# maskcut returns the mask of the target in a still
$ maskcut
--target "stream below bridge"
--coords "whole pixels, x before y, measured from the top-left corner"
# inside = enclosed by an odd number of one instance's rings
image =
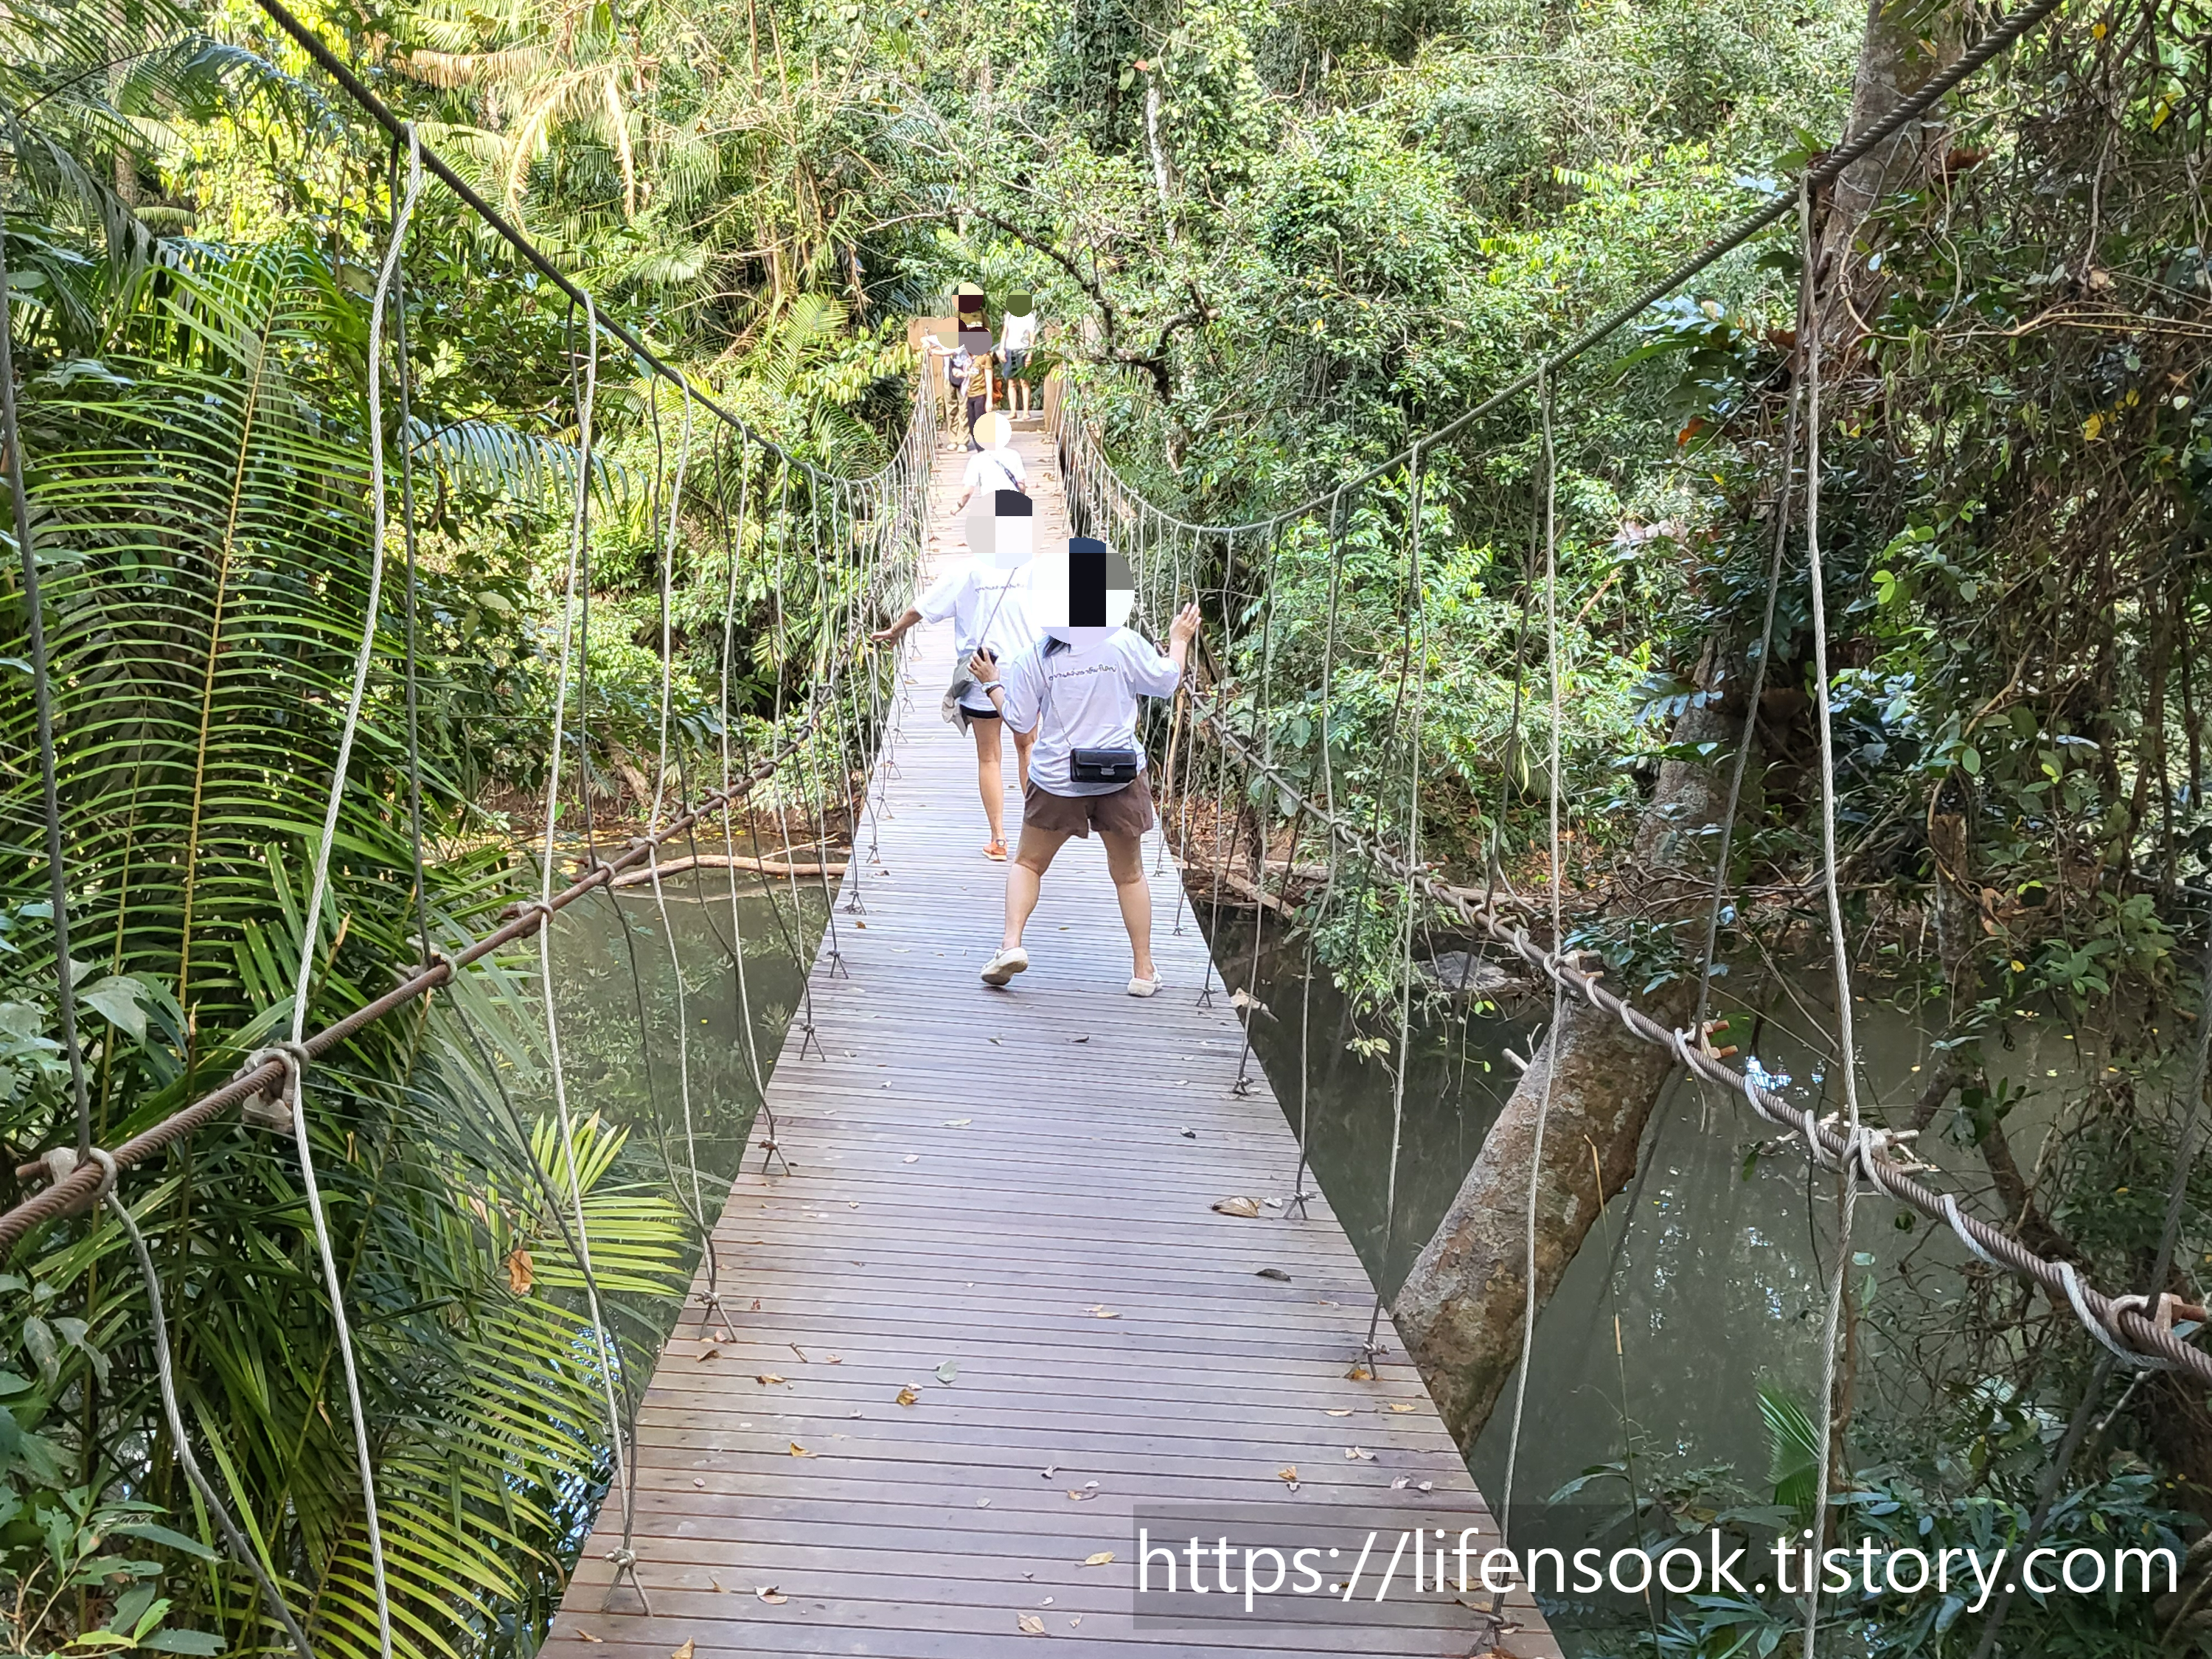
[[[1833,1185],[1732,1097],[1705,1100],[1688,1085],[1672,1087],[1656,1112],[1638,1182],[1611,1204],[1538,1322],[1516,1486],[1522,1503],[1541,1500],[1595,1466],[1620,1463],[1631,1433],[1642,1480],[1724,1463],[1756,1491],[1767,1461],[1756,1389],[1768,1380],[1805,1399],[1815,1392]],[[1357,1018],[1324,974],[1307,982],[1303,945],[1283,945],[1271,921],[1257,960],[1255,1049],[1295,1130],[1303,1102],[1314,1173],[1377,1282],[1394,1291],[1449,1204],[1513,1083],[1507,1048],[1522,1051],[1549,1012],[1549,997],[1417,1000],[1404,1105],[1395,1227],[1387,1227],[1395,1022]],[[562,918],[556,945],[564,1048],[572,1054],[571,1097],[632,1127],[646,1168],[684,1157],[671,955],[648,889],[593,896]],[[734,976],[726,969],[732,917],[725,879],[717,872],[667,879],[668,910],[685,974],[693,1115],[710,1208],[744,1149],[753,1110]],[[1869,1299],[1861,1371],[1862,1413],[1917,1402],[1917,1346],[1942,1342],[1964,1288],[1964,1251],[1944,1230],[1898,1225],[1897,1206],[1871,1199],[1860,1204],[1853,1280]],[[1820,1033],[1832,1027],[1832,990],[1824,973],[1786,966],[1725,980],[1716,1009],[1735,1016],[1730,1035],[1800,1103],[1838,1105]],[[763,1071],[771,1070],[804,988],[797,957],[811,963],[827,911],[818,887],[771,906],[748,877],[738,902],[755,1043]],[[2008,1059],[2029,1098],[2006,1121],[2021,1164],[2033,1172],[2055,1111],[2094,1061],[2047,1015]],[[1929,1027],[1888,1006],[1877,982],[1859,1003],[1863,1103],[1909,1103],[1928,1055]],[[1510,1389],[1468,1462],[1492,1504],[1503,1504]],[[1209,932],[1231,988],[1243,988],[1253,963],[1250,916],[1224,915]],[[1976,1158],[1931,1134],[1923,1154],[1954,1191],[1980,1194],[1987,1184]],[[1589,1485],[1581,1502],[1626,1508],[1626,1484],[1608,1476]],[[1287,1198],[1296,1171],[1286,1166],[1265,1198]],[[979,951],[996,923],[977,917]],[[740,1289],[745,1264],[724,1266]],[[1310,1066],[1300,1066],[1302,1017]]]

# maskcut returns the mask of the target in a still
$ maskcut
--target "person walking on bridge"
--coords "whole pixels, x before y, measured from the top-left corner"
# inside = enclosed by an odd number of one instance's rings
[[[967,517],[970,559],[940,575],[891,625],[870,635],[878,644],[894,644],[920,622],[954,622],[954,678],[945,700],[945,718],[966,729],[976,746],[978,785],[990,832],[984,856],[1000,862],[1007,859],[1003,828],[1006,791],[1000,714],[968,670],[969,659],[980,651],[993,661],[1006,660],[1030,648],[1039,636],[1030,614],[1029,592],[1035,563],[1031,527],[1034,505],[1028,500],[1021,459],[1010,447],[1011,424],[1006,416],[994,411],[979,422],[986,447],[968,460],[964,489],[955,510],[965,509],[981,489],[984,497]],[[1030,732],[1014,733],[1018,768],[1025,775],[1034,739]]]
[[[1015,733],[1035,734],[1025,782],[1023,826],[1015,860],[1007,871],[1002,947],[981,972],[986,984],[1002,988],[1030,965],[1022,935],[1039,899],[1042,878],[1066,839],[1098,830],[1133,951],[1129,995],[1150,998],[1161,985],[1151,951],[1152,904],[1140,842],[1156,822],[1143,753],[1135,730],[1139,696],[1172,697],[1179,684],[1200,617],[1194,603],[1174,617],[1164,656],[1141,635],[1121,625],[1134,602],[1134,586],[1127,560],[1094,538],[1075,538],[1060,555],[1040,555],[1032,589],[1045,632],[1036,646],[1001,663],[976,653],[968,669]]]

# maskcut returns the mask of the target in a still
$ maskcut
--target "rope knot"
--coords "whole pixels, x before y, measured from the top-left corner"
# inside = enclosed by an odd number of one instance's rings
[[[395,977],[402,983],[440,968],[446,969],[449,982],[459,976],[459,969],[453,957],[439,945],[425,941],[423,945],[424,960],[413,964],[398,964],[394,968]]]
[[[274,1086],[265,1085],[241,1103],[241,1116],[249,1126],[288,1132],[293,1126],[293,1109],[304,1070],[312,1059],[302,1044],[287,1041],[268,1045],[251,1052],[234,1076],[234,1080],[247,1078],[273,1062],[282,1068]]]
[[[17,1166],[17,1177],[26,1181],[43,1178],[50,1187],[58,1185],[75,1174],[83,1161],[90,1161],[101,1170],[101,1182],[89,1201],[96,1208],[112,1191],[116,1179],[116,1165],[112,1156],[103,1149],[91,1146],[82,1157],[75,1146],[64,1145],[50,1148],[28,1163]]]
[[[2094,1339],[2126,1365],[2141,1371],[2178,1370],[2176,1362],[2167,1358],[2140,1351],[2121,1339],[2118,1322],[2121,1312],[2132,1311],[2143,1317],[2150,1302],[2148,1297],[2131,1294],[2109,1299],[2109,1314],[2100,1318],[2092,1308],[2074,1264],[2061,1258],[2054,1263],[2068,1299],[2082,1326]]]
[[[95,1146],[87,1148],[86,1157],[100,1171],[100,1181],[91,1201],[95,1207],[110,1199],[116,1187],[118,1177],[118,1168],[114,1156],[105,1149]]]

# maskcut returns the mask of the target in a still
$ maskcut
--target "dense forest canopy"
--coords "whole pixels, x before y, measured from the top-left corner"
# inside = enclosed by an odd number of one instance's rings
[[[790,459],[703,420],[443,187],[415,210],[392,317],[404,325],[408,584],[388,584],[328,914],[318,1018],[336,1017],[419,956],[417,918],[477,933],[534,886],[526,844],[551,763],[566,563],[580,501],[591,520],[590,595],[567,811],[642,820],[672,769],[767,751],[823,690],[857,589],[792,581],[804,522],[859,522],[804,464],[858,478],[894,465],[922,367],[908,325],[964,283],[1035,295],[1069,409],[1156,507],[1219,526],[1317,496],[1480,404],[1863,127],[1996,26],[1999,14],[1936,0],[452,1],[300,9],[301,19],[588,295]],[[2212,826],[2203,807],[2212,264],[2207,264],[2212,17],[2194,0],[2064,6],[1794,218],[1516,398],[1225,567],[1227,544],[1194,535],[1175,549],[1212,596],[1208,682],[1293,778],[1328,787],[1388,842],[1417,806],[1425,856],[1449,878],[1540,893],[1554,868],[1547,760],[1556,660],[1567,939],[1672,1023],[1828,998],[1812,588],[1805,559],[1808,439],[1817,438],[1839,883],[1860,994],[1907,1013],[1930,1040],[1914,1094],[1865,1102],[2029,1245],[2101,1285],[2198,1301],[2212,1180],[2198,1168]],[[0,15],[0,177],[22,467],[52,643],[96,1139],[141,1128],[225,1077],[291,1015],[287,965],[368,599],[371,301],[405,158],[251,0],[23,0]],[[533,1652],[611,1470],[530,981],[510,963],[468,999],[356,1038],[313,1102],[364,1371],[408,1654]],[[1894,1534],[2202,1538],[2212,1512],[2212,1410],[2166,1375],[2130,1381],[2053,1300],[1965,1260],[1935,1299],[1853,1291],[1847,1379],[1824,1436],[1809,1378],[1770,1390],[1773,1469],[1646,1466],[1642,1521],[1663,1526],[1735,1504],[1805,1512],[1825,1456]],[[276,1651],[285,1645],[163,1450],[167,1430],[126,1243],[112,1225],[45,1231],[0,1275],[0,1618],[11,1651]],[[146,1182],[188,1421],[324,1651],[377,1649],[350,1426],[319,1404],[336,1362],[296,1175],[243,1127],[177,1153]],[[27,633],[13,535],[0,573],[0,1134],[23,1158],[70,1139]],[[670,1199],[667,1138],[623,1093],[627,1028],[585,1033],[611,1104],[577,1176],[632,1370],[672,1317],[699,1218]],[[1291,894],[1322,969],[1384,1050],[1416,995],[1395,942],[1449,921],[1385,883]],[[1589,1145],[1559,1136],[1563,1214],[1543,1294],[1636,1166],[1668,1058],[1587,1052]],[[2203,1648],[2206,1549],[2183,1595],[2022,1601],[1992,1645],[2071,1655]],[[1470,1443],[1518,1348],[1522,1271],[1504,1252],[1478,1364],[1421,1310],[1455,1288],[1426,1260],[1400,1313]],[[1684,1655],[1798,1650],[1786,1598],[1676,1611],[1614,1644]],[[1201,848],[1267,880],[1263,854],[1296,863],[1303,832],[1224,763],[1192,786],[1237,828]],[[1869,1653],[1985,1654],[1984,1625],[1842,1609]],[[866,700],[807,732],[795,802],[866,760]],[[1485,1249],[1482,1219],[1527,1181],[1479,1160],[1446,1231]],[[2024,1079],[2012,1056],[2038,1022],[2064,1027],[2079,1074]],[[1404,685],[1423,685],[1419,792],[1409,802]],[[1543,512],[1554,526],[1556,640],[1544,628]]]

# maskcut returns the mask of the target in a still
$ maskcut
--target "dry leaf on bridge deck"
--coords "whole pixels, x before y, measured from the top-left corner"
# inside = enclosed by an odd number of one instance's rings
[[[1213,1211],[1236,1218],[1257,1218],[1260,1213],[1260,1204],[1256,1200],[1248,1196],[1233,1196],[1218,1200],[1210,1206]]]

